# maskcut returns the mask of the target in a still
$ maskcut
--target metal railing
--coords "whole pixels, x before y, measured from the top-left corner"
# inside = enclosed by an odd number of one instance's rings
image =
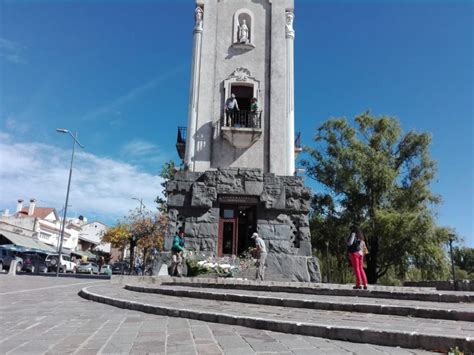
[[[187,127],[178,127],[177,139],[176,148],[180,159],[184,159],[185,155],[186,144],[187,132]]]
[[[295,140],[294,144],[295,150],[299,150],[300,152],[302,150],[301,143],[301,132],[297,132],[295,139]]]
[[[261,117],[262,111],[250,111],[240,110],[238,111],[229,111],[225,112],[224,121],[224,127],[243,128],[256,128],[261,129]]]

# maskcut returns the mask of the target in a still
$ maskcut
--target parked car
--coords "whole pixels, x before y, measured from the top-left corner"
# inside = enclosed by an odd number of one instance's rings
[[[21,257],[17,256],[15,251],[5,248],[0,247],[0,270],[1,272],[4,268],[9,271],[12,260],[16,260],[17,261],[16,272],[20,272],[22,269],[23,264],[23,260]]]
[[[103,265],[100,269],[100,274],[111,275],[112,275],[112,266],[110,265]]]
[[[30,272],[34,273],[33,272],[37,271],[45,273],[48,272],[48,266],[44,258],[41,254],[29,252],[28,253],[24,253],[22,254],[23,260],[23,271]]]
[[[56,270],[59,264],[59,271],[63,273],[70,272],[74,273],[76,272],[77,264],[71,260],[70,256],[62,254],[60,263],[58,263],[58,254],[48,254],[45,259],[46,262],[48,266],[48,271],[56,271]]]
[[[77,266],[76,271],[78,273],[84,273],[95,274],[99,274],[99,268],[97,264],[93,262],[82,262]]]
[[[129,264],[127,262],[123,262],[123,261],[121,262],[117,262],[113,264],[112,269],[112,273],[115,274],[128,274],[130,270]]]

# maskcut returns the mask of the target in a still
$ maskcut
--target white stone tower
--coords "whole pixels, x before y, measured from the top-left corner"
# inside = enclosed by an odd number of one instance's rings
[[[273,173],[279,176],[290,176],[295,174],[294,117],[294,86],[293,45],[295,34],[293,27],[294,11],[294,0],[196,0],[192,69],[189,99],[189,110],[185,151],[181,147],[182,157],[190,171],[199,172],[221,168],[259,168],[265,173]],[[225,103],[234,93],[240,109],[225,113]],[[251,106],[255,97],[258,108]]]
[[[178,129],[177,149],[187,168],[177,172],[172,180],[167,183],[169,228],[165,242],[165,251],[170,249],[174,233],[180,228],[184,228],[187,249],[199,251],[196,255],[219,257],[242,255],[253,245],[252,233],[258,232],[268,247],[266,278],[271,280],[320,281],[319,262],[312,254],[308,213],[312,194],[304,185],[303,178],[295,176],[293,43],[295,35],[293,28],[293,0],[196,0],[188,123],[187,127]],[[243,273],[240,277],[252,277]]]

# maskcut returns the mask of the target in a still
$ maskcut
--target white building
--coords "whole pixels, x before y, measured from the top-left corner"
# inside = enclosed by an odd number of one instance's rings
[[[101,238],[108,228],[108,226],[101,222],[97,221],[92,222],[83,224],[81,227],[81,230],[79,234],[79,244],[85,245],[88,244],[95,244],[94,250],[99,250],[103,252],[110,253],[110,248],[111,250],[110,244],[101,244]]]
[[[23,200],[19,199],[17,205],[15,214],[11,215],[6,213],[0,217],[0,230],[1,240],[3,244],[13,244],[28,248],[42,249],[48,252],[56,252],[59,248],[62,222],[55,208],[47,207],[36,207],[36,199],[31,199],[28,207],[23,207]],[[84,218],[67,218],[64,230],[63,248],[62,251],[67,254],[75,254],[75,256],[92,258],[96,256],[92,252],[97,249],[106,252],[110,252],[110,245],[100,245],[100,239],[101,235],[107,228],[106,224],[96,221],[89,223],[84,223]]]

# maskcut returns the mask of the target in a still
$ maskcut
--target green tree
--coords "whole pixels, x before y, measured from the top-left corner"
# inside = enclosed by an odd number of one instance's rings
[[[375,283],[391,269],[396,270],[399,275],[403,275],[411,264],[421,265],[425,271],[442,272],[446,269],[446,260],[442,245],[448,237],[446,232],[437,228],[434,224],[432,206],[440,202],[440,198],[430,191],[430,185],[435,175],[435,162],[430,158],[429,149],[431,138],[427,133],[409,132],[403,135],[399,122],[391,117],[375,117],[368,112],[355,117],[355,127],[352,127],[346,119],[336,118],[326,121],[317,131],[315,138],[316,146],[304,148],[310,157],[302,161],[309,177],[314,179],[324,186],[324,191],[316,194],[313,201],[314,215],[312,223],[312,233],[315,245],[319,246],[329,239],[332,245],[331,250],[346,257],[344,239],[348,236],[350,224],[355,223],[362,227],[368,244],[370,253],[366,256],[367,264],[367,276],[370,283]]]
[[[453,249],[453,257],[455,265],[460,269],[465,271],[469,274],[474,274],[474,248],[464,247],[457,247]]]
[[[161,184],[162,188],[162,197],[158,195],[155,201],[158,205],[158,208],[162,214],[167,212],[167,197],[168,197],[167,193],[166,188],[168,181],[172,180],[176,174],[177,168],[175,163],[172,159],[164,164],[161,171],[159,175],[164,180]]]
[[[165,216],[150,211],[136,208],[138,209],[130,211],[129,215],[116,225],[108,229],[101,238],[101,243],[111,243],[111,247],[123,249],[124,251],[125,247],[130,247],[130,264],[134,265],[136,250],[138,246],[138,252],[143,254],[143,261],[146,261],[147,251],[153,248],[161,250],[163,246],[164,234],[166,229],[167,221]]]

